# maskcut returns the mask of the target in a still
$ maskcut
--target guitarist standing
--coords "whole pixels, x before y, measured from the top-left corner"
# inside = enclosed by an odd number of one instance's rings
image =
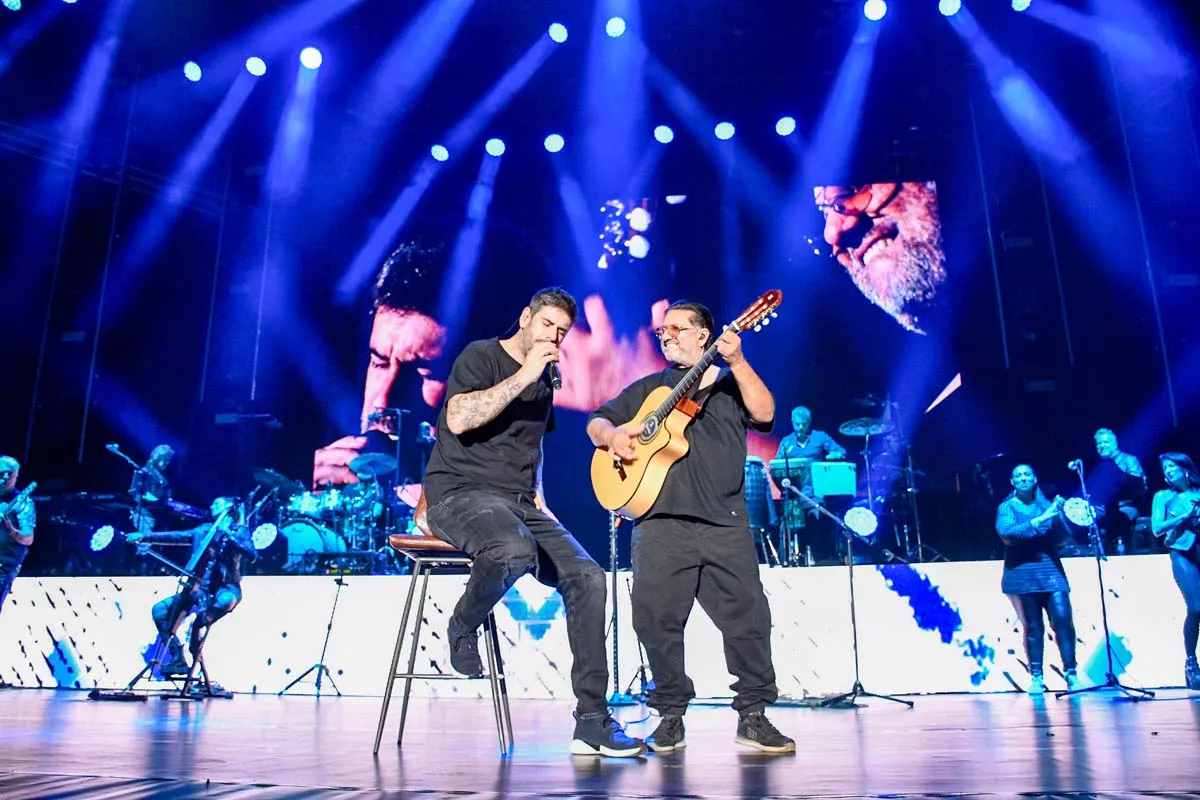
[[[2,610],[30,546],[34,539],[36,516],[33,499],[18,495],[16,487],[20,466],[16,459],[8,456],[0,456],[0,525],[3,529],[0,533],[0,612]]]
[[[656,752],[669,752],[685,746],[683,716],[696,691],[685,670],[684,628],[696,600],[722,633],[727,669],[735,676],[733,708],[740,713],[735,742],[770,753],[795,752],[795,742],[778,731],[763,711],[779,697],[771,655],[771,613],[759,575],[758,557],[748,523],[744,493],[744,465],[747,453],[747,430],[770,431],[775,415],[775,399],[742,353],[740,337],[733,330],[723,333],[714,345],[729,367],[709,366],[689,399],[701,405],[685,432],[690,450],[670,467],[657,499],[635,525],[632,540],[633,589],[632,608],[634,627],[646,648],[655,683],[648,703],[662,718],[647,744]],[[701,304],[678,302],[667,308],[663,325],[655,331],[669,367],[635,382],[590,417],[587,430],[594,445],[607,449],[614,461],[632,461],[637,455],[633,444],[641,429],[617,427],[637,414],[641,405],[657,387],[677,384],[689,369],[700,362],[714,335],[713,314]]]
[[[1158,491],[1153,498],[1151,524],[1154,535],[1165,537],[1165,544],[1169,548],[1173,576],[1185,601],[1186,613],[1183,632],[1185,649],[1185,682],[1189,689],[1200,689],[1200,666],[1197,662],[1197,645],[1200,638],[1200,539],[1200,474],[1191,458],[1182,453],[1170,452],[1160,455],[1160,462],[1168,488]]]

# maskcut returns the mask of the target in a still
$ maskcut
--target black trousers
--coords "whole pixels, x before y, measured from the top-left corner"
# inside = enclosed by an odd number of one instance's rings
[[[633,587],[632,592],[633,625],[645,648],[656,685],[650,694],[649,705],[663,714],[683,714],[696,692],[685,668],[684,629],[696,600],[722,634],[727,670],[735,676],[733,707],[742,714],[760,710],[779,698],[771,655],[771,614],[759,574],[759,565],[753,539],[747,527],[722,527],[687,519],[660,517],[643,520],[634,529],[632,544]]]
[[[605,635],[607,590],[605,573],[561,524],[536,508],[529,497],[473,490],[455,492],[428,508],[427,520],[434,533],[473,557],[470,577],[453,614],[468,629],[477,629],[493,607],[522,575],[533,574],[540,582],[558,589],[564,601],[569,646],[573,657],[571,677],[579,714],[607,714],[608,654]]]
[[[1045,639],[1044,616],[1048,616],[1055,635],[1064,669],[1076,669],[1076,636],[1068,591],[1059,591],[1017,595],[1024,626],[1026,649],[1031,671],[1041,673],[1044,655]]]

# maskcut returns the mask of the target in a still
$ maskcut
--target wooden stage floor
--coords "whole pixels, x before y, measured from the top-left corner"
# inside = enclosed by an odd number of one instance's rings
[[[735,714],[725,706],[694,706],[687,716],[688,748],[677,754],[624,760],[569,757],[570,705],[555,701],[518,701],[512,704],[517,746],[509,760],[500,759],[488,700],[416,700],[402,751],[395,748],[395,715],[378,759],[370,754],[379,700],[368,698],[246,696],[186,704],[152,699],[146,704],[89,702],[83,693],[9,689],[0,692],[0,797],[4,800],[98,798],[280,798],[489,797],[739,798],[744,797],[1200,797],[1200,697],[1170,689],[1149,703],[1113,703],[1110,695],[1037,699],[1021,694],[917,697],[915,710],[868,698],[857,709],[774,708],[770,717],[799,743],[797,755],[769,757],[733,744]],[[654,726],[640,706],[617,709],[632,731],[646,736]]]

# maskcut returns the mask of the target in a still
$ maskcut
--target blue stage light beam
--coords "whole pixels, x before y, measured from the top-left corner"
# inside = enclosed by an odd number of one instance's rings
[[[298,70],[292,94],[281,117],[272,154],[268,163],[267,184],[276,201],[288,203],[301,192],[307,177],[312,140],[316,82],[320,71],[302,64]]]
[[[260,77],[266,74],[267,69],[265,61],[261,57],[253,56],[246,59],[245,63],[245,67],[248,73],[256,77]]]
[[[495,181],[502,162],[503,148],[496,152],[490,149],[481,162],[476,182],[468,199],[466,219],[456,238],[440,297],[437,318],[446,328],[448,339],[447,348],[454,351],[453,341],[461,335],[470,304],[468,303],[486,230],[488,213],[494,192]]]
[[[429,156],[416,167],[411,181],[393,202],[383,219],[373,230],[338,283],[336,297],[341,304],[353,302],[391,249],[401,229],[442,165]],[[483,129],[540,68],[558,46],[546,36],[541,36],[500,78],[489,91],[442,139],[449,154],[461,153],[479,136]]]
[[[194,61],[188,61],[184,66],[184,74],[187,80],[194,82],[199,82],[202,78],[202,68]]]
[[[196,187],[257,83],[256,79],[244,72],[240,72],[226,93],[219,106],[190,145],[183,158],[166,182],[163,193],[138,224],[128,243],[114,258],[111,285],[120,288],[107,299],[105,314],[111,319],[116,319],[124,312],[127,302],[135,293],[146,264],[158,251],[178,216],[192,196]]]
[[[778,211],[780,191],[767,171],[749,150],[737,144],[718,141],[712,134],[718,122],[693,93],[657,59],[648,56],[646,71],[649,81],[677,118],[683,122],[717,165],[723,170],[728,170],[735,161],[737,166],[735,173],[740,197],[745,200],[764,224],[775,219]]]
[[[776,133],[782,137],[790,136],[796,131],[797,125],[796,120],[790,116],[783,116],[777,122],[775,128]]]
[[[497,157],[501,156],[505,153],[506,147],[504,141],[498,138],[489,138],[485,144],[485,150],[490,156]]]
[[[586,196],[593,199],[616,197],[625,185],[645,144],[648,106],[645,79],[645,49],[640,39],[642,20],[639,0],[597,0],[592,9],[587,58],[580,89],[581,100],[576,118],[577,145],[572,148],[580,159],[578,177]],[[620,17],[623,35],[615,40],[606,34],[606,20]]]
[[[736,132],[735,126],[731,123],[726,121],[718,122],[714,127],[714,134],[716,138],[722,141],[727,141],[733,138]]]
[[[961,9],[962,5],[961,0],[939,0],[938,5],[939,12],[944,16],[951,17],[957,14]]]
[[[62,9],[62,4],[45,2],[41,3],[27,11],[16,25],[12,27],[0,42],[0,77],[5,74],[18,54],[41,34],[54,20]]]
[[[863,11],[865,18],[873,22],[877,22],[883,19],[888,10],[885,0],[866,0],[863,7]]]
[[[659,143],[668,144],[674,140],[674,132],[668,125],[657,125],[654,130],[654,137]]]
[[[106,10],[98,32],[79,71],[75,86],[59,120],[56,152],[54,157],[46,160],[48,164],[68,163],[87,152],[96,119],[102,104],[110,73],[122,40],[125,23],[134,0],[113,0]],[[53,207],[65,189],[63,176],[69,172],[53,166],[43,172],[39,195],[42,214]]]
[[[548,33],[553,41],[560,44],[566,42],[568,38],[568,29],[560,23],[554,23],[549,26]]]
[[[620,38],[626,31],[626,23],[624,19],[618,16],[615,16],[608,19],[605,24],[605,33],[612,38]]]
[[[1164,28],[1169,31],[1171,26],[1156,21],[1145,7],[1133,0],[1099,0],[1091,5],[1096,13],[1090,14],[1051,0],[1039,0],[1037,4],[1028,6],[1030,16],[1091,43],[1127,70],[1144,73],[1137,77],[1142,81],[1165,78],[1183,79],[1191,68],[1189,59],[1178,43],[1171,40]]]
[[[593,219],[581,185],[571,170],[568,159],[552,159],[560,195],[577,258],[577,274],[583,276],[592,276],[599,250],[596,243],[596,232],[593,228]],[[599,287],[592,286],[593,291]]]
[[[439,144],[436,144],[431,147],[430,152],[431,157],[436,161],[441,162],[446,162],[449,158],[449,151],[443,146]]]
[[[565,141],[562,135],[558,134],[551,134],[545,137],[544,144],[545,149],[551,153],[559,153],[564,147]]]

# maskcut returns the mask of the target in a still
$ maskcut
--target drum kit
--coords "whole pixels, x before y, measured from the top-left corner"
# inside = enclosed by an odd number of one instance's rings
[[[394,473],[397,467],[396,459],[384,453],[371,453],[358,456],[348,466],[360,479],[359,483],[316,491],[307,490],[298,482],[272,469],[258,468],[251,472],[258,484],[276,496],[280,531],[287,543],[287,558],[283,568],[286,573],[309,574],[319,571],[322,561],[347,560],[356,557],[374,560],[378,553],[378,542],[386,539],[389,506],[380,478]]]

